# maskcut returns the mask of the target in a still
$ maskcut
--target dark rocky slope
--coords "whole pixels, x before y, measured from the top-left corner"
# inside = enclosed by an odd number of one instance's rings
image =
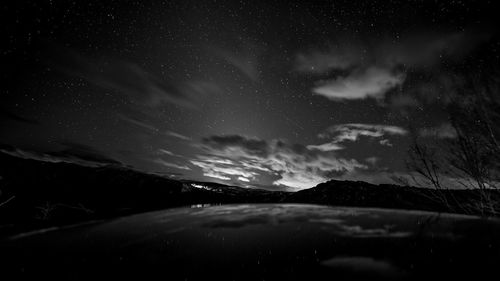
[[[212,183],[174,180],[160,175],[144,173],[115,163],[89,166],[63,162],[58,163],[22,158],[0,152],[0,233],[13,232],[29,229],[111,217],[159,209],[197,204],[256,203],[310,203],[330,205],[412,209],[464,212],[462,207],[478,194],[473,191],[456,191],[445,194],[452,206],[446,206],[438,200],[434,190],[393,185],[374,185],[364,182],[337,181],[333,180],[319,185],[313,188],[296,192],[278,192],[256,189],[249,189]]]

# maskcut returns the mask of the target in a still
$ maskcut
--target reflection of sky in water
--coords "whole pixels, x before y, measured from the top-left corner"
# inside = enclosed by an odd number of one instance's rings
[[[391,279],[396,278],[401,278],[405,277],[405,272],[388,261],[384,260],[378,260],[371,257],[349,256],[345,257],[336,257],[322,261],[320,264],[323,266],[340,271],[347,271],[352,272],[361,277],[364,275],[366,276],[387,278]]]
[[[203,227],[214,228],[235,228],[260,225],[273,226],[281,224],[319,224],[322,228],[332,231],[337,235],[355,237],[401,237],[410,236],[413,232],[403,231],[396,231],[394,225],[384,224],[377,223],[377,227],[365,228],[360,225],[355,224],[357,220],[381,220],[381,216],[368,210],[340,208],[334,208],[312,205],[230,205],[201,209],[190,213],[190,215],[204,218]]]
[[[443,214],[421,211],[404,211],[368,208],[331,207],[325,206],[301,204],[248,204],[212,206],[211,205],[192,205],[191,208],[179,208],[130,216],[113,220],[97,227],[110,232],[123,229],[130,233],[140,232],[145,228],[151,228],[155,231],[165,234],[200,228],[224,231],[224,229],[254,227],[278,227],[288,225],[299,225],[303,227],[310,227],[339,236],[344,236],[356,238],[366,238],[385,237],[397,238],[417,236],[444,237],[448,239],[458,239],[462,236],[460,232],[468,233],[468,229],[478,224],[483,225],[476,217],[450,214]],[[492,220],[493,225],[499,225],[496,221]],[[27,235],[21,234],[16,237],[23,237]],[[35,233],[44,233],[43,229]]]
[[[386,210],[376,209],[342,208],[334,208],[324,206],[293,204],[281,205],[229,205],[198,209],[188,214],[202,220],[201,226],[211,228],[236,228],[261,225],[274,226],[281,224],[317,224],[322,229],[330,231],[336,235],[363,238],[374,237],[406,237],[416,233],[415,227],[437,219],[438,215],[426,212],[404,212],[400,214]],[[450,235],[441,232],[441,235]]]
[[[190,265],[195,265],[208,271],[223,267],[224,272],[233,270],[237,276],[243,268],[256,274],[254,280],[272,270],[295,270],[301,267],[308,272],[355,272],[360,274],[377,275],[383,278],[399,277],[415,269],[438,266],[447,271],[445,264],[456,269],[459,264],[481,263],[481,258],[497,262],[500,258],[500,224],[498,220],[484,220],[474,217],[424,212],[292,204],[243,204],[205,207],[180,208],[141,214],[89,225],[79,228],[68,228],[38,232],[30,236],[19,236],[10,241],[19,243],[22,250],[27,240],[35,241],[38,247],[53,247],[55,240],[61,251],[69,251],[61,256],[88,254],[89,249],[98,249],[99,259],[106,259],[106,252],[112,258],[132,255],[134,261],[148,256],[148,262],[168,264],[169,268],[181,271],[186,268],[185,276],[191,276]],[[82,245],[80,250],[75,248],[75,244]]]

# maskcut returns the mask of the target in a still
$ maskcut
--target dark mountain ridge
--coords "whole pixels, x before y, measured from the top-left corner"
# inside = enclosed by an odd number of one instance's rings
[[[475,194],[473,190],[450,191],[447,195],[454,206],[445,205],[438,200],[434,190],[385,184],[375,185],[364,182],[341,181],[333,180],[320,184],[313,188],[295,192],[286,192],[244,188],[214,183],[172,179],[165,176],[145,173],[113,163],[90,166],[65,162],[52,162],[23,158],[0,152],[0,233],[10,233],[35,228],[73,223],[90,220],[101,219],[166,208],[204,204],[251,203],[311,203],[329,205],[391,208],[464,212],[459,207]]]

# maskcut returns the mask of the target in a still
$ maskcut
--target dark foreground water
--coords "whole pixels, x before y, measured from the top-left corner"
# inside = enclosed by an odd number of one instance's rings
[[[33,279],[95,279],[110,278],[114,279],[209,280],[288,280],[295,279],[348,280],[454,278],[482,278],[500,272],[500,221],[466,216],[413,211],[353,208],[340,208],[310,205],[273,204],[257,205],[227,205],[198,208],[180,208],[136,215],[113,220],[59,229],[20,234],[0,242],[0,269],[2,276],[27,277]]]

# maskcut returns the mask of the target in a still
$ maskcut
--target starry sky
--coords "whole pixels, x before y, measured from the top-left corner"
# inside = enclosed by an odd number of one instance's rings
[[[6,1],[1,3],[2,61],[0,105],[0,143],[9,153],[29,158],[93,165],[111,163],[174,178],[208,181],[275,190],[301,190],[330,179],[369,181],[373,183],[393,183],[393,178],[409,176],[406,164],[411,136],[416,134],[430,142],[454,137],[445,108],[465,76],[480,79],[493,73],[499,63],[498,17],[492,1],[310,1],[70,1]]]

